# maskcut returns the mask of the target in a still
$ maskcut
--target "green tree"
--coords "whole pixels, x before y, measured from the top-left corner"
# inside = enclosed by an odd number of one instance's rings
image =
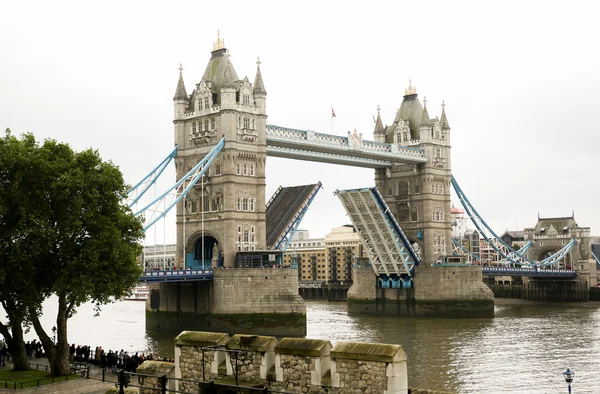
[[[11,240],[3,240],[9,250],[14,248],[15,262],[23,262],[23,271],[28,274],[23,278],[21,295],[13,295],[19,304],[26,307],[26,321],[32,324],[48,355],[54,376],[68,373],[68,353],[67,322],[81,303],[92,301],[98,306],[119,298],[140,280],[141,270],[136,258],[141,252],[141,240],[143,236],[143,226],[140,218],[136,218],[124,203],[127,189],[119,169],[110,162],[103,162],[97,151],[87,150],[76,153],[68,145],[47,139],[41,147],[30,134],[19,140],[7,133],[5,139],[16,145],[34,142],[33,153],[24,157],[22,162],[14,160],[13,184],[16,179],[25,180],[8,192],[0,193],[0,207],[7,198],[18,202],[4,216],[23,215],[26,219]],[[54,293],[58,297],[58,310],[56,318],[57,336],[56,344],[46,332],[39,321],[42,301]],[[11,274],[7,269],[4,283]],[[10,267],[15,268],[15,263],[8,263]]]

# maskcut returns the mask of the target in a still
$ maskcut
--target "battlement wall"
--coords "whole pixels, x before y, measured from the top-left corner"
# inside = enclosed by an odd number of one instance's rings
[[[235,381],[236,374],[240,384],[261,384],[276,390],[284,390],[291,393],[324,393],[347,394],[359,392],[370,394],[404,394],[408,392],[407,368],[407,357],[401,345],[349,342],[339,342],[333,345],[327,340],[296,338],[286,338],[278,339],[274,337],[237,334],[232,336],[222,333],[184,331],[175,339],[175,376],[182,379]],[[178,390],[195,389],[194,387],[183,387],[188,383],[180,382]]]

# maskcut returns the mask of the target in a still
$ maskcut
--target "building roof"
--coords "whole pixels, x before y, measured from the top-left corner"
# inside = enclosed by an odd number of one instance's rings
[[[234,82],[239,80],[238,76],[229,58],[229,52],[225,47],[211,52],[211,58],[208,63],[202,78],[206,82],[212,82],[211,92],[218,94],[225,78],[225,71],[229,65],[230,71],[230,77]]]
[[[505,235],[507,235],[514,239],[519,239],[523,240],[525,235],[525,233],[524,231],[512,230],[506,230],[501,236],[500,238],[504,238]]]
[[[535,233],[539,234],[542,230],[547,231],[552,226],[559,232],[560,232],[566,229],[571,229],[579,227],[575,220],[573,216],[569,217],[565,217],[545,218],[538,218],[538,221],[535,227]]]
[[[405,95],[392,125],[387,132],[392,134],[400,120],[409,121],[409,127],[411,131],[411,139],[419,139],[420,137],[419,128],[423,112],[423,107],[418,99],[418,95],[416,93]],[[389,135],[390,141],[393,141],[393,135]]]
[[[182,75],[182,68],[180,64],[180,74],[175,94],[173,100],[188,100],[188,96],[185,87]]]

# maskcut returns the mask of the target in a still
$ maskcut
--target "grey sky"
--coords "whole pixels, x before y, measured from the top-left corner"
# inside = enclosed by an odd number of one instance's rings
[[[4,2],[0,4],[0,128],[10,127],[15,133],[33,132],[38,139],[52,138],[69,143],[77,149],[92,147],[121,167],[127,181],[134,184],[167,154],[173,145],[173,98],[181,61],[188,93],[201,78],[219,28],[239,77],[255,78],[256,57],[260,55],[270,124],[331,133],[331,105],[335,110],[334,134],[343,134],[355,128],[372,141],[373,119],[379,104],[384,124],[391,124],[410,77],[421,100],[427,95],[430,116],[439,116],[444,99],[451,130],[453,173],[472,202],[495,231],[533,226],[538,216],[569,216],[574,209],[577,222],[600,235],[600,213],[596,206],[600,185],[597,175],[600,140],[597,120],[600,100],[598,5],[594,1],[444,2],[362,2],[360,8],[349,2],[150,2],[146,1],[64,2]],[[373,185],[373,170],[269,158],[266,193],[270,196],[277,186],[323,181],[324,187],[302,223],[314,236],[323,236],[330,228],[349,222],[333,190]],[[171,169],[169,183],[175,179]]]

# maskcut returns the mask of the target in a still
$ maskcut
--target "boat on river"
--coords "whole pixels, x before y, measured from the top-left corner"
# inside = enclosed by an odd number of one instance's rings
[[[140,284],[136,286],[133,289],[125,295],[124,300],[133,301],[145,301],[148,299],[150,291],[148,285],[144,285]]]

